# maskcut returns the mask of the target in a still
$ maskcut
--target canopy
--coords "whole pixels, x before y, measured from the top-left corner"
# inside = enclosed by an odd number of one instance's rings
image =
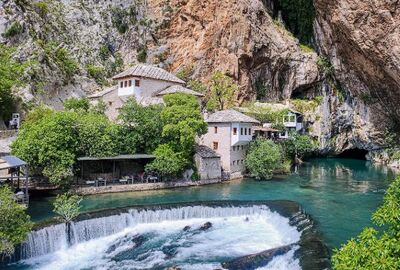
[[[15,156],[5,156],[0,158],[0,170],[10,169],[11,168],[15,168],[27,165],[28,164],[24,161]]]

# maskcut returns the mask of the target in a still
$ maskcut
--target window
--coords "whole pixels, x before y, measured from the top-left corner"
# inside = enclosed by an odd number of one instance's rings
[[[213,142],[213,150],[218,150],[218,142]]]
[[[242,145],[241,148],[242,151],[244,149],[244,145]]]
[[[241,128],[241,135],[243,135],[243,128]]]
[[[237,135],[237,128],[235,128],[237,127],[233,128],[233,135]]]
[[[251,128],[249,128],[248,134],[251,135]]]
[[[121,80],[120,84],[120,88],[123,88],[123,82]]]
[[[247,135],[247,128],[245,128],[245,135]]]
[[[232,165],[235,165],[235,161],[231,162],[234,164]]]
[[[135,80],[135,87],[140,87],[140,80]]]
[[[108,103],[109,106],[112,106],[113,103],[110,101]]]
[[[132,85],[132,80],[129,80],[129,87],[133,86]]]
[[[128,85],[128,81],[125,81],[124,83],[126,88]]]
[[[218,132],[218,127],[214,127],[214,133],[217,134]]]

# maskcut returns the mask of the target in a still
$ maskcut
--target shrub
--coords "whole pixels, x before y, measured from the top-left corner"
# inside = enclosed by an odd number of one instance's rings
[[[97,66],[92,64],[88,64],[86,67],[87,72],[91,78],[92,77],[98,84],[103,84],[105,81],[105,71],[103,67]]]
[[[0,255],[4,255],[9,256],[14,252],[14,246],[24,241],[32,228],[32,223],[30,219],[29,215],[26,214],[26,208],[15,201],[14,194],[7,185],[0,188]]]
[[[391,270],[400,269],[400,206],[400,177],[397,177],[388,188],[385,195],[383,205],[379,207],[373,215],[372,219],[375,225],[380,227],[378,230],[374,228],[365,228],[359,236],[351,240],[346,244],[342,246],[339,250],[334,250],[334,254],[332,257],[333,269],[338,270],[358,269],[369,270],[374,270],[378,269],[385,270]]]
[[[322,72],[327,76],[332,76],[334,73],[334,68],[333,66],[326,57],[323,57],[319,56],[317,60],[317,64]]]
[[[61,48],[55,51],[55,59],[57,64],[66,74],[69,77],[76,73],[78,69],[78,64],[76,61],[65,48]]]
[[[80,209],[80,204],[82,200],[81,196],[75,195],[70,194],[72,193],[63,193],[65,194],[57,195],[57,196],[53,204],[55,213],[61,216],[64,221],[64,222],[69,223],[79,215]]]
[[[314,149],[314,147],[312,139],[307,135],[301,135],[296,132],[292,133],[291,133],[288,139],[282,142],[284,152],[285,152],[286,156],[292,160],[295,158],[303,158],[303,157],[312,153]]]
[[[175,152],[170,145],[166,144],[161,144],[163,145],[158,146],[154,153],[156,159],[152,162],[147,165],[145,169],[147,173],[155,172],[159,174],[160,176],[169,178],[176,177],[179,173],[183,172],[184,169],[187,165],[187,161],[180,152]]]
[[[64,101],[64,107],[66,110],[77,111],[87,112],[89,110],[90,104],[88,99],[86,98],[70,98]]]
[[[302,44],[300,44],[300,47],[303,52],[307,53],[311,53],[315,52],[315,50],[309,46]]]
[[[14,22],[11,26],[7,28],[5,32],[3,33],[3,37],[8,38],[10,38],[18,35],[22,33],[23,32],[23,28],[21,24],[18,22]]]
[[[281,147],[270,140],[258,139],[250,144],[249,150],[246,159],[246,167],[254,178],[259,179],[270,179],[273,175],[274,171],[282,167],[282,163],[284,160]]]
[[[310,112],[314,112],[317,107],[318,107],[320,103],[318,103],[314,98],[314,100],[296,99],[292,99],[291,102],[295,110],[300,112],[303,113]]]
[[[43,1],[40,1],[36,3],[35,2],[34,7],[36,11],[40,17],[45,18],[49,12],[49,8],[47,3]]]
[[[27,66],[27,63],[20,63],[14,60],[12,56],[15,49],[4,45],[0,45],[0,118],[6,118],[10,117],[14,109],[16,100],[11,91],[12,87],[17,85],[17,86],[22,84],[21,78]]]
[[[137,58],[138,62],[143,63],[145,63],[147,60],[147,50],[144,46],[143,48],[140,48],[137,53]]]

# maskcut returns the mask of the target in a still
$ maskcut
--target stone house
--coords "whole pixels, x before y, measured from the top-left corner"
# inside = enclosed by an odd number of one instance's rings
[[[207,180],[220,179],[222,178],[221,165],[221,156],[216,152],[207,146],[203,145],[198,145],[196,148],[196,153],[194,157],[196,166],[197,167],[200,180]]]
[[[249,143],[253,140],[253,126],[261,123],[255,119],[237,111],[232,109],[229,110],[219,111],[209,116],[205,116],[205,120],[208,124],[208,132],[200,138],[200,144],[207,146],[213,150],[221,156],[221,164],[224,171],[229,174],[231,178],[241,177],[245,170],[245,158]]]
[[[134,97],[137,102],[145,106],[163,103],[163,96],[168,94],[177,93],[186,93],[200,98],[205,95],[194,91],[185,87],[185,82],[163,69],[151,65],[139,64],[113,77],[113,80],[117,82],[117,85],[106,89],[100,92],[94,94],[88,97],[93,105],[101,100],[106,104],[106,114],[110,119],[114,120],[118,117],[119,110],[129,98]]]

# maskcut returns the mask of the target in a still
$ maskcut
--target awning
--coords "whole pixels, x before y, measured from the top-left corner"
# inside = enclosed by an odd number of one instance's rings
[[[255,131],[270,132],[280,132],[280,130],[275,129],[267,127],[253,127],[254,132]]]
[[[27,165],[28,164],[24,161],[15,156],[5,156],[0,158],[0,170],[10,169],[11,168],[15,168]]]
[[[154,155],[142,154],[137,154],[133,155],[121,155],[110,157],[82,157],[78,158],[78,161],[91,161],[110,160],[129,160],[148,159],[154,159],[155,157]]]

